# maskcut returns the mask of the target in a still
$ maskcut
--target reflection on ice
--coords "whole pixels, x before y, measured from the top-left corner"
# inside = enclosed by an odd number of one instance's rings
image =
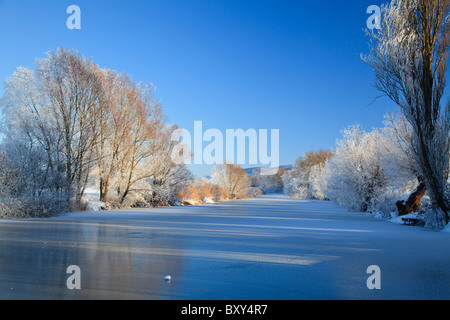
[[[449,244],[449,234],[430,232],[415,228],[406,228],[373,219],[365,215],[345,211],[326,202],[292,200],[275,194],[244,201],[228,201],[214,205],[105,212],[80,213],[44,220],[0,221],[0,299],[319,299],[372,298],[366,287],[366,270],[369,265],[380,265],[383,273],[383,289],[376,298],[398,298],[421,297],[422,290],[427,289],[425,298],[450,296],[448,281],[450,277],[448,267],[450,252],[449,245],[435,246],[436,242]],[[81,290],[68,290],[66,268],[71,265],[79,266],[81,271]],[[434,283],[425,277],[429,268],[434,272]],[[422,281],[408,282],[410,276]],[[408,273],[403,273],[405,264],[409,266]],[[164,281],[167,275],[171,275],[172,281]]]

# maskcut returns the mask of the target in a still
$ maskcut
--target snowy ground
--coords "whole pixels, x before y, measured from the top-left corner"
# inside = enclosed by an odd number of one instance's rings
[[[162,208],[147,210],[77,213],[46,220],[0,221],[0,299],[248,299],[252,300],[349,299],[450,299],[450,234],[387,222],[359,213],[348,212],[328,202],[292,200],[279,195],[259,197],[245,201],[230,201],[202,206]],[[81,290],[68,290],[66,267],[77,264],[81,270]],[[381,290],[369,290],[365,284],[369,276],[366,271],[372,264],[381,268]],[[163,281],[166,275],[171,275],[171,282]]]

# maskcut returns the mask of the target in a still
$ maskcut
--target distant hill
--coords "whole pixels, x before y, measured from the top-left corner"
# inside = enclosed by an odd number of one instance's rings
[[[253,167],[249,168],[246,168],[245,170],[248,174],[252,176],[255,169],[259,169],[261,167]],[[280,168],[278,169],[283,169],[288,171],[292,169],[293,167],[293,165],[283,165],[278,167]]]

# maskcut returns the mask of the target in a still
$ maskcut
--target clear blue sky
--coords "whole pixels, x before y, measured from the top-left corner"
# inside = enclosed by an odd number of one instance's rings
[[[101,66],[129,73],[136,81],[152,82],[170,120],[189,130],[193,130],[193,121],[202,120],[204,128],[233,129],[280,129],[280,164],[290,164],[305,152],[313,149],[333,147],[343,128],[358,122],[366,129],[382,126],[383,114],[396,107],[385,97],[369,105],[379,93],[370,85],[374,78],[373,71],[360,60],[360,53],[367,53],[367,39],[363,32],[368,16],[365,11],[370,4],[380,5],[381,1],[222,0],[69,0],[4,0],[0,0],[0,23],[2,50],[0,54],[0,78],[2,82],[20,65],[33,69],[34,59],[59,46],[77,50]],[[81,30],[70,30],[66,28],[67,8],[71,3],[81,7]],[[207,174],[204,168],[193,167],[194,174]]]

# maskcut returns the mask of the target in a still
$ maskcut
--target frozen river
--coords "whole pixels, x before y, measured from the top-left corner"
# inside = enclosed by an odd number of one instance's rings
[[[103,299],[226,300],[377,299],[450,299],[450,234],[382,221],[360,213],[348,212],[328,202],[291,200],[278,194],[242,201],[233,201],[198,207],[182,207],[91,213],[80,213],[44,220],[0,221],[0,299]],[[380,266],[381,289],[369,290],[366,284],[368,277],[367,268],[372,265]],[[68,278],[67,267],[73,265],[79,266],[80,290],[69,290],[66,284]],[[168,274],[173,278],[170,282],[163,280]]]

